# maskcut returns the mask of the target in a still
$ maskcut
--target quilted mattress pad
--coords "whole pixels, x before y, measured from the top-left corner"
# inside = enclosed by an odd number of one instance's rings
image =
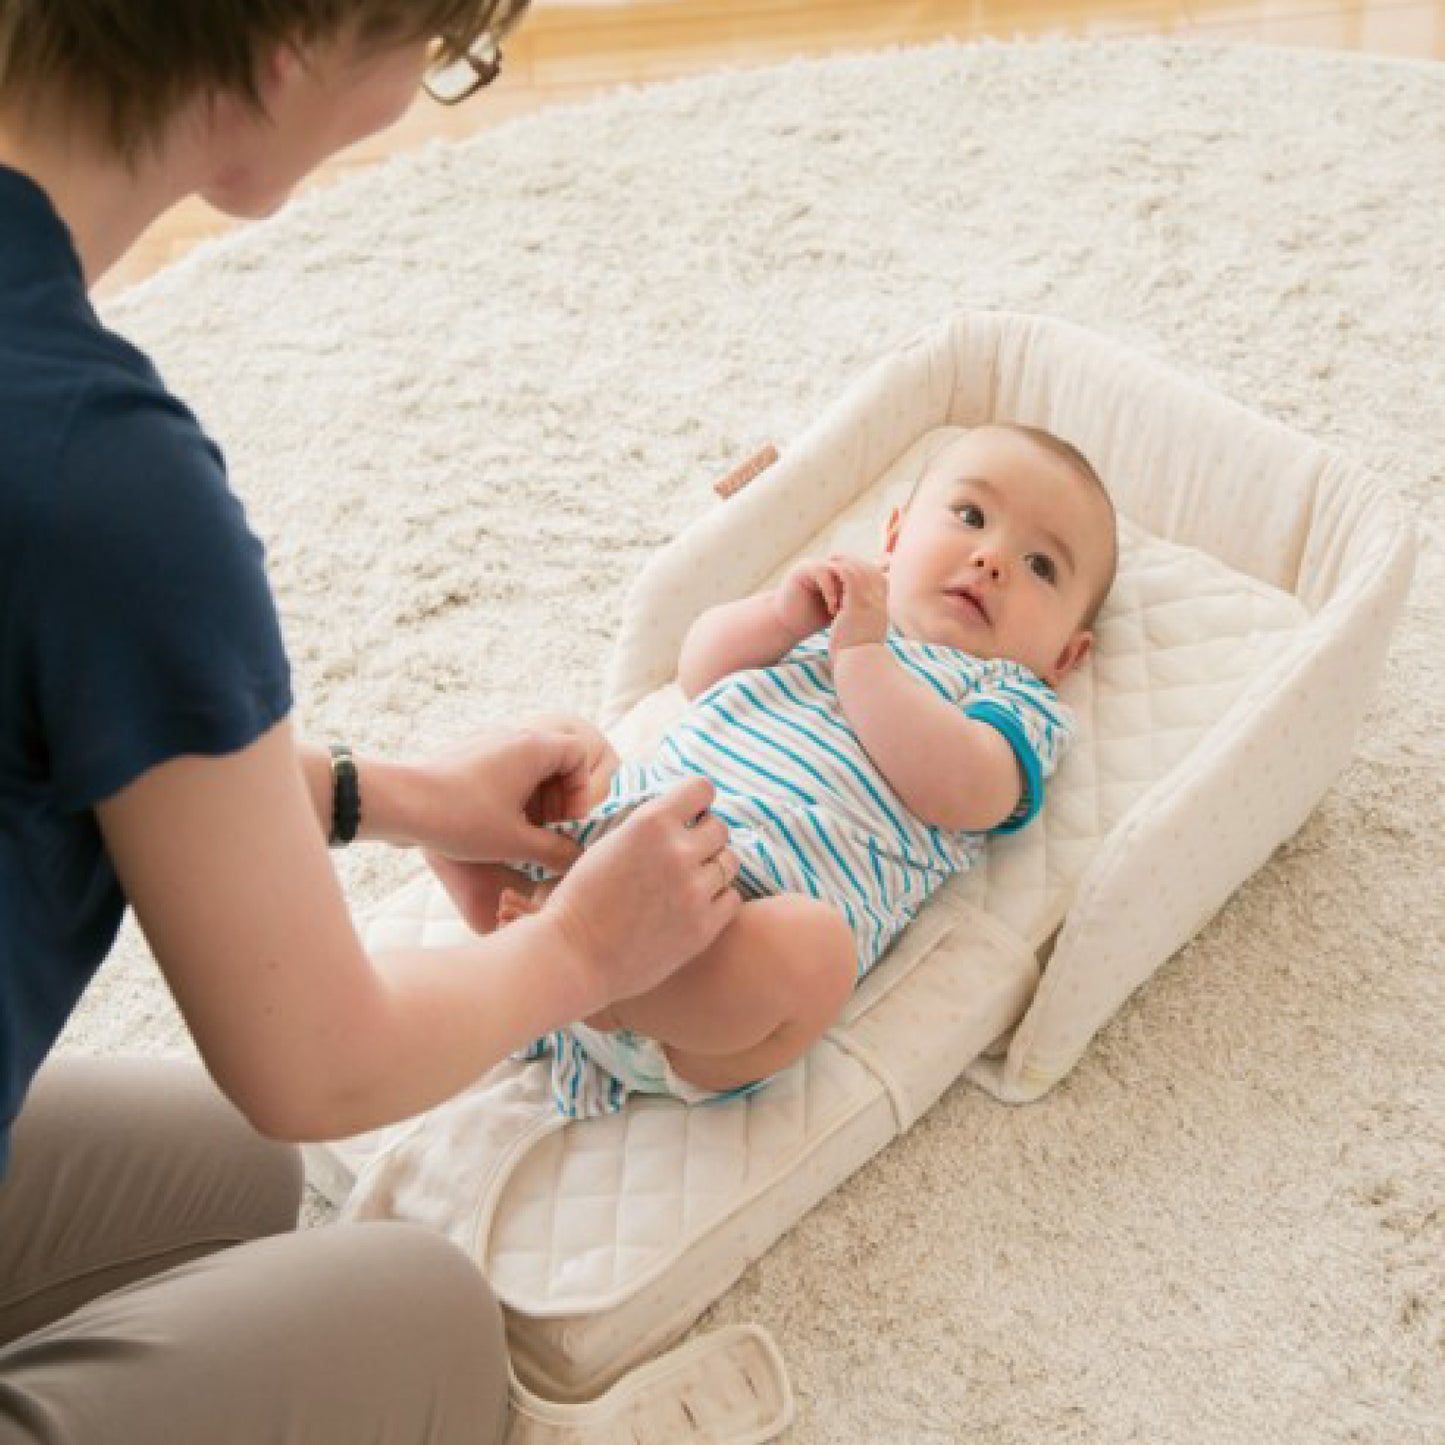
[[[791,1224],[920,1115],[962,1074],[1008,1102],[1036,1099],[1073,1066],[1098,1028],[1302,822],[1348,757],[1411,573],[1413,538],[1386,498],[1359,468],[1136,353],[1056,320],[975,312],[940,324],[884,359],[756,479],[664,549],[635,586],[608,678],[608,730],[622,754],[642,752],[684,705],[672,675],[689,622],[711,604],[761,588],[801,554],[878,550],[883,519],[937,449],[966,427],[999,418],[1045,426],[1081,446],[1105,480],[1121,516],[1119,577],[1097,625],[1094,656],[1060,688],[1080,721],[1080,737],[1051,782],[1043,814],[1025,831],[992,841],[980,867],[946,885],[857,991],[840,1022],[793,1068],[756,1095],[694,1109],[664,1098],[636,1098],[616,1117],[563,1124],[550,1107],[545,1063],[503,1063],[459,1099],[400,1127],[310,1150],[313,1180],[356,1217],[412,1217],[447,1232],[475,1255],[506,1307],[518,1386],[518,1439],[769,1439],[791,1410],[776,1350],[748,1330],[720,1341],[711,1373],[690,1356],[622,1378],[671,1342]],[[439,888],[420,878],[362,925],[369,947],[454,941],[465,932]]]

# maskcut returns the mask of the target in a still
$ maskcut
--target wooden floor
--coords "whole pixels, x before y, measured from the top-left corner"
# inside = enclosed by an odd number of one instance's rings
[[[1150,35],[1310,47],[1445,61],[1445,0],[711,0],[534,0],[532,16],[508,46],[505,76],[483,95],[451,110],[421,98],[398,126],[336,158],[308,183],[319,186],[437,136],[465,136],[508,118],[624,84],[683,76],[716,67],[765,64],[789,58],[955,38],[1067,35],[1093,38]],[[191,202],[162,219],[99,288],[105,295],[143,278],[231,224],[199,202]]]

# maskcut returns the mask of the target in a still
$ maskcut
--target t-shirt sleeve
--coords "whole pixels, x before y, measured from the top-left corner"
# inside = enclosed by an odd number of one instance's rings
[[[245,747],[291,710],[290,676],[274,602],[264,571],[264,551],[228,485],[220,454],[185,408],[165,394],[113,387],[82,402],[43,505],[23,592],[28,607],[34,700],[58,804],[81,810],[111,795],[162,761],[185,754],[222,755]]]
[[[1076,728],[1071,714],[1048,685],[1020,676],[1005,676],[989,682],[965,704],[965,713],[996,728],[1010,744],[1018,763],[1023,786],[1019,804],[1012,815],[992,831],[1000,833],[1016,832],[1026,826],[1043,806],[1044,785],[1075,736]]]

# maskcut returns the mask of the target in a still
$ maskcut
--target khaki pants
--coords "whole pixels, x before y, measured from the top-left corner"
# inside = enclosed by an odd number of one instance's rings
[[[0,1182],[0,1445],[161,1445],[373,1445],[500,1445],[507,1425],[507,1371],[500,1311],[480,1272],[449,1242],[409,1225],[371,1224],[293,1232],[302,1192],[298,1152],[260,1139],[198,1069],[175,1062],[66,1059],[41,1071],[12,1133],[9,1171]]]

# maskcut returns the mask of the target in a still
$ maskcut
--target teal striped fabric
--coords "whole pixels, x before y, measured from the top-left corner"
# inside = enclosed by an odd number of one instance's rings
[[[741,863],[738,885],[745,898],[795,892],[829,902],[844,912],[857,943],[857,974],[862,978],[943,881],[973,866],[990,835],[938,829],[912,816],[862,748],[841,710],[830,672],[827,633],[820,631],[772,666],[729,675],[696,698],[648,760],[624,762],[614,775],[608,797],[585,819],[559,826],[587,846],[620,824],[634,809],[687,776],[704,774],[718,790],[712,811],[728,825],[730,845]],[[886,643],[902,666],[959,711],[996,727],[1014,748],[1024,786],[1019,807],[996,832],[1013,832],[1029,823],[1043,803],[1044,783],[1074,736],[1074,719],[1052,689],[1016,662],[978,659],[952,648],[911,640],[891,631]],[[646,1081],[594,1077],[586,1051],[569,1032],[540,1041],[528,1053],[552,1052],[558,1106],[569,1115],[613,1112]]]

